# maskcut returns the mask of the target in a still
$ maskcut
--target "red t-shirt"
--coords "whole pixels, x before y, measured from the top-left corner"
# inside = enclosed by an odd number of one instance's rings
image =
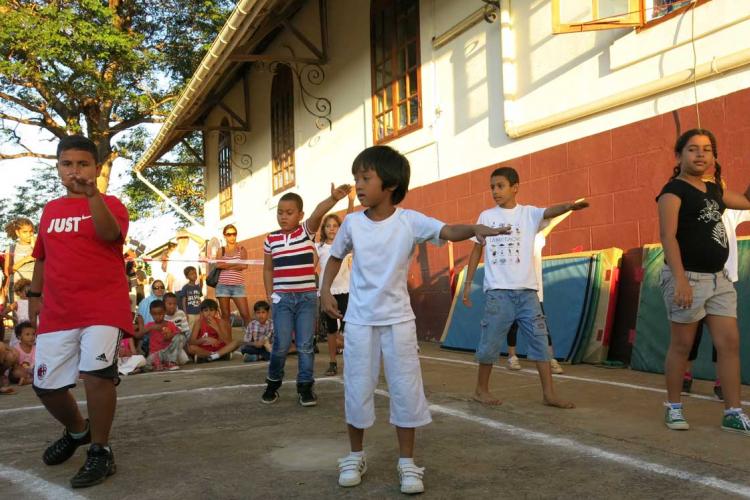
[[[39,225],[38,237],[32,254],[34,258],[44,261],[44,276],[42,305],[37,334],[53,332],[97,325],[113,326],[132,334],[132,319],[127,278],[125,273],[123,255],[123,243],[127,234],[129,220],[127,209],[117,198],[107,195],[102,195],[104,201],[119,224],[121,231],[120,238],[112,242],[105,242],[96,235],[87,198],[61,197],[46,204]]]
[[[180,333],[179,328],[171,321],[165,320],[161,326],[166,328],[172,335],[169,340],[166,339],[164,333],[161,328],[155,327],[157,323],[151,322],[145,325],[144,328],[149,334],[149,353],[152,354],[160,351],[169,346],[174,335]]]

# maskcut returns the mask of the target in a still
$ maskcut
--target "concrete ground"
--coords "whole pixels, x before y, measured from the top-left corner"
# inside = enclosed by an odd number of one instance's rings
[[[231,361],[186,366],[176,372],[135,375],[122,380],[112,440],[118,471],[102,485],[84,490],[71,490],[67,483],[84,461],[83,448],[65,464],[49,468],[41,462],[42,449],[60,435],[61,429],[40,406],[30,387],[21,387],[17,396],[0,396],[0,498],[194,499],[213,498],[399,498],[395,433],[388,423],[388,400],[385,383],[376,399],[378,422],[365,434],[369,469],[361,485],[348,490],[337,486],[336,459],[347,453],[348,445],[343,416],[343,388],[340,377],[317,379],[318,407],[302,408],[296,402],[294,382],[297,359],[291,356],[279,403],[269,406],[259,404],[267,363],[244,364],[237,356]],[[496,408],[484,407],[470,400],[476,369],[471,354],[445,351],[433,344],[422,344],[421,357],[427,395],[435,422],[417,432],[417,464],[426,467],[424,498],[721,498],[750,497],[750,438],[720,431],[721,404],[711,399],[711,383],[695,381],[695,395],[686,399],[686,413],[692,427],[688,432],[668,431],[662,422],[663,378],[658,375],[580,365],[566,367],[566,374],[554,377],[560,395],[576,401],[577,410],[560,410],[542,406],[538,379],[530,362],[521,373],[499,368],[493,372],[492,385],[506,403]],[[316,357],[316,373],[323,374],[327,365],[326,355]],[[743,400],[750,400],[750,388],[743,386]],[[80,401],[84,399],[81,386],[74,391]]]

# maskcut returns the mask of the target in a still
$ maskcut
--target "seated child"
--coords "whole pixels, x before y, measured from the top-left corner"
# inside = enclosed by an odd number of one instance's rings
[[[31,283],[29,279],[21,278],[14,285],[15,302],[9,306],[13,315],[14,323],[17,325],[23,322],[29,321],[29,310],[28,299],[26,294],[30,288]],[[19,344],[19,340],[17,336],[13,335],[10,341],[10,347],[15,348]]]
[[[165,369],[172,370],[180,369],[178,364],[185,364],[188,360],[187,356],[183,349],[185,340],[184,336],[180,335],[180,331],[174,323],[165,319],[165,306],[163,301],[155,300],[150,304],[149,311],[154,321],[145,325],[144,329],[149,336],[149,354],[147,358],[147,369],[158,371]]]
[[[189,354],[208,361],[214,361],[227,354],[232,352],[238,348],[239,343],[233,340],[225,322],[220,320],[219,309],[218,303],[212,299],[206,299],[201,302],[200,309],[201,315],[199,320],[194,325],[189,342],[188,350]]]
[[[189,282],[182,287],[180,294],[180,298],[182,305],[182,309],[187,315],[190,331],[191,333],[195,322],[200,318],[200,306],[202,294],[202,290],[201,283],[198,282],[198,274],[197,269],[193,266],[189,266],[184,269],[184,273]]]
[[[191,331],[189,325],[186,313],[178,308],[178,299],[176,295],[170,291],[164,294],[165,319],[174,323],[185,338],[185,344],[189,339]]]
[[[18,385],[27,385],[33,383],[33,374],[35,359],[35,348],[36,336],[35,329],[29,321],[24,321],[17,324],[15,328],[15,336],[19,342],[15,348],[18,354],[18,359],[16,364],[11,370],[10,377],[10,381],[18,383]]]
[[[146,366],[146,358],[142,355],[137,353],[135,342],[133,337],[121,339],[118,354],[118,372],[122,375],[127,375],[133,373],[139,373],[142,368]]]
[[[17,364],[18,358],[18,353],[0,340],[0,395],[12,395],[17,393],[14,388],[10,387],[9,376],[11,368]]]
[[[268,361],[272,347],[273,331],[273,322],[269,317],[270,305],[265,301],[259,301],[254,304],[254,309],[255,319],[250,322],[246,328],[244,339],[244,344],[241,348],[241,353],[244,354],[244,362],[251,362],[259,360]]]

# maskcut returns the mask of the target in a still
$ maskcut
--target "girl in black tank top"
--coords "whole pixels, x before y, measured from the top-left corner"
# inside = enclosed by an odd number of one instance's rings
[[[671,341],[665,364],[667,395],[665,422],[670,429],[685,430],[689,427],[682,413],[680,398],[683,376],[699,322],[704,316],[718,352],[718,372],[723,386],[726,410],[721,429],[750,435],[750,420],[742,411],[740,401],[739,331],[736,316],[736,295],[732,287],[727,287],[725,281],[731,284],[723,271],[728,254],[727,236],[722,220],[722,214],[726,208],[750,209],[750,187],[743,195],[722,188],[721,168],[717,161],[716,139],[710,131],[703,129],[693,129],[681,135],[676,142],[674,152],[679,163],[674,169],[674,174],[657,197],[661,240],[664,250],[666,267],[662,278],[666,304],[671,320]],[[734,304],[734,311],[706,314],[706,309],[719,310],[723,304]],[[712,173],[716,182],[703,182],[703,176]],[[706,294],[706,287],[714,292]],[[704,287],[698,295],[699,286]]]

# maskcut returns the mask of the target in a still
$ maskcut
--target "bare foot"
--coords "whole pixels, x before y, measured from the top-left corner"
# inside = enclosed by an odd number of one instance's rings
[[[575,408],[575,404],[572,402],[563,400],[556,397],[551,397],[551,398],[544,396],[543,401],[544,405],[564,409],[571,409]]]
[[[498,399],[488,392],[482,392],[476,391],[473,395],[473,400],[486,405],[493,406],[498,406],[502,404],[502,400]]]

